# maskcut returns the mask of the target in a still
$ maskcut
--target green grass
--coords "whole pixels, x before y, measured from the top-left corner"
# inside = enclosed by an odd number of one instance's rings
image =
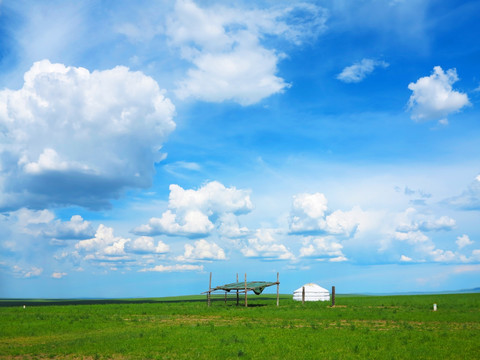
[[[275,305],[275,296],[249,296],[249,307],[236,306],[232,297],[225,306],[223,296],[215,297],[211,307],[206,307],[205,296],[199,296],[147,299],[81,300],[0,300],[0,359],[56,359],[60,358],[75,359],[235,359],[284,359],[288,358],[303,359],[471,359],[480,358],[480,294],[450,294],[442,295],[338,297],[334,308],[319,302],[302,304],[291,300],[291,296],[281,296],[279,309]],[[438,311],[432,312],[433,303],[438,303]]]

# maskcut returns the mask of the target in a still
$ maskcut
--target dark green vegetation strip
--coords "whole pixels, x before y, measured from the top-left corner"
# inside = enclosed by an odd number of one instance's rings
[[[235,306],[234,296],[225,306],[222,295],[207,308],[204,297],[187,297],[163,299],[96,300],[40,300],[36,301],[14,300],[0,301],[5,306],[0,306],[0,359],[195,359],[289,359],[307,358],[318,359],[468,359],[480,358],[480,294],[459,294],[454,295],[391,296],[386,297],[337,297],[337,306],[332,308],[326,303],[319,302],[302,304],[291,300],[291,296],[282,296],[279,309],[275,305],[275,296],[249,297],[249,308]],[[432,312],[433,303],[438,303],[438,311]]]

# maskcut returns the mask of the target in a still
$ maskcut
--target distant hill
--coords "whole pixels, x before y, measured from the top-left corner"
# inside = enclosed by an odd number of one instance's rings
[[[456,293],[480,293],[480,287],[475,287],[477,288],[470,289],[466,289],[457,291]]]
[[[384,296],[405,295],[424,295],[445,294],[457,294],[476,293],[480,293],[480,287],[476,287],[476,288],[447,291],[443,291],[421,292],[413,292],[391,293],[371,293],[357,294],[353,294],[351,295],[357,296],[361,295],[368,296]]]

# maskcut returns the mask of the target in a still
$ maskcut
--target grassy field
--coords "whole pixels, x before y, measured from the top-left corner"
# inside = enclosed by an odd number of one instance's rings
[[[450,294],[445,295],[387,296],[337,296],[336,306],[332,308],[329,303],[300,303],[292,301],[290,296],[281,296],[279,309],[275,305],[275,296],[249,296],[249,307],[236,306],[233,297],[225,305],[222,297],[214,300],[211,307],[207,307],[203,296],[151,299],[105,300],[0,300],[0,359],[111,359],[295,359],[480,359],[480,294]],[[432,312],[433,303],[438,303],[438,311]]]

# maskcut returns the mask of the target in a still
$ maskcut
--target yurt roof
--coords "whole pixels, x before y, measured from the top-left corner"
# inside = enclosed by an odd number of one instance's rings
[[[304,285],[296,290],[294,291],[297,292],[302,292],[302,288],[305,287],[305,291],[323,293],[328,293],[330,292],[326,289],[316,284],[312,283],[308,283]]]

